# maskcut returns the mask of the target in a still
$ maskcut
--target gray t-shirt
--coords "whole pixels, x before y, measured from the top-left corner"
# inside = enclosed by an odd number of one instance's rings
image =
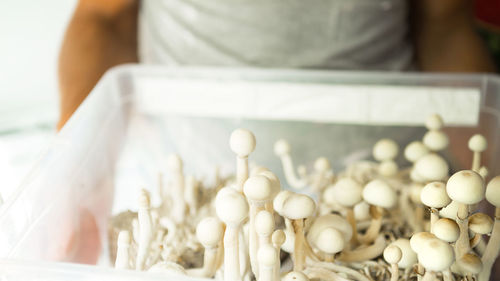
[[[406,0],[244,0],[144,0],[141,7],[139,27],[140,62],[149,64],[182,65],[245,66],[291,68],[379,70],[406,70],[412,67],[413,52],[408,39],[408,5]]]

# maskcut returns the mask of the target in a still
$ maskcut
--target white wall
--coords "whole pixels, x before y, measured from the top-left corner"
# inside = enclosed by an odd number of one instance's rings
[[[28,124],[35,122],[44,122],[53,121],[57,116],[58,96],[57,78],[56,74],[57,68],[57,58],[64,30],[75,6],[77,0],[52,0],[48,1],[32,0],[0,0],[0,130]]]

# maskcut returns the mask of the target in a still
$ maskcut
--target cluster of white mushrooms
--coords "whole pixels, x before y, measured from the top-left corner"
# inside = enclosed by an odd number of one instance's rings
[[[270,281],[289,280],[362,281],[385,280],[468,280],[488,281],[493,264],[500,251],[500,176],[492,178],[486,186],[487,168],[481,165],[481,153],[488,147],[485,138],[478,134],[469,140],[469,148],[474,154],[471,170],[460,171],[450,176],[449,165],[439,153],[448,147],[448,138],[442,130],[443,122],[439,115],[432,115],[426,122],[427,132],[421,141],[415,141],[405,146],[404,156],[412,165],[408,168],[400,168],[395,160],[400,152],[397,143],[389,139],[378,140],[373,149],[374,161],[361,161],[350,165],[343,171],[336,174],[332,171],[329,160],[323,157],[317,158],[310,172],[304,165],[295,170],[291,155],[291,148],[287,141],[281,139],[275,143],[274,151],[281,160],[287,184],[298,192],[283,189],[277,176],[265,167],[255,166],[249,171],[248,157],[256,146],[255,137],[249,130],[235,129],[230,138],[230,148],[236,155],[236,174],[234,179],[217,179],[215,186],[207,187],[192,177],[184,175],[181,158],[172,155],[168,160],[169,180],[166,185],[160,184],[161,206],[152,208],[148,191],[141,191],[138,213],[129,213],[130,223],[114,226],[118,231],[115,253],[116,268],[165,272],[230,281],[247,280]],[[478,211],[478,205],[484,198],[496,208],[495,219]],[[302,189],[312,196],[300,193]],[[490,236],[487,243],[483,237]]]

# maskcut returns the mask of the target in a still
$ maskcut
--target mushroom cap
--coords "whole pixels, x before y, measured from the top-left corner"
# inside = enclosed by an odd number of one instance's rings
[[[410,178],[413,182],[420,183],[425,183],[427,180],[420,175],[418,173],[414,166],[410,172]]]
[[[281,139],[277,141],[276,141],[274,145],[274,153],[279,157],[281,157],[290,153],[291,149],[290,145],[287,140]]]
[[[459,238],[460,232],[459,228],[457,224],[454,220],[447,218],[442,218],[438,220],[437,220],[432,227],[432,231],[435,236],[440,239],[449,243],[451,243],[455,242]]]
[[[424,187],[423,184],[419,183],[412,183],[409,188],[410,188],[410,191],[409,196],[411,201],[417,204],[421,204],[421,193]]]
[[[413,265],[417,263],[417,254],[412,250],[409,239],[401,238],[395,241],[390,244],[396,246],[402,251],[402,256],[398,263],[398,267],[401,268],[409,268],[413,266]]]
[[[434,239],[437,239],[435,235],[429,232],[419,232],[414,234],[413,234],[411,238],[410,239],[410,245],[412,250],[418,254],[418,253],[422,248],[424,242],[427,241]]]
[[[369,182],[364,188],[362,194],[363,199],[369,204],[389,209],[395,206],[397,202],[397,195],[395,191],[385,182],[378,179],[376,179]]]
[[[262,235],[265,236],[270,235],[274,232],[275,223],[273,215],[269,212],[265,210],[261,210],[263,211],[258,212],[255,218],[255,229],[258,235]]]
[[[426,133],[423,138],[423,143],[432,151],[440,151],[444,149],[449,146],[449,141],[448,137],[444,132],[437,130],[431,130]]]
[[[428,117],[426,120],[425,125],[428,130],[440,130],[443,126],[444,122],[442,118],[439,114],[433,114],[429,116]]]
[[[465,253],[461,258],[457,259],[456,263],[462,271],[473,275],[476,275],[480,273],[483,267],[483,265],[480,258],[476,255],[471,253]]]
[[[217,246],[221,240],[223,236],[223,226],[220,220],[214,217],[206,217],[199,222],[196,228],[196,236],[199,242],[206,248],[212,248]]]
[[[256,140],[254,134],[250,131],[246,129],[239,128],[239,129],[234,130],[231,134],[229,142],[231,150],[239,157],[247,157],[255,148],[256,144]]]
[[[327,189],[331,189],[331,193],[326,193],[324,196],[331,194],[330,198],[324,198],[329,200],[334,199],[334,201],[342,206],[351,207],[358,203],[362,201],[362,197],[363,187],[357,182],[350,178],[342,178],[336,182],[336,183],[332,186]],[[328,202],[327,200],[324,201]]]
[[[177,171],[175,172],[181,171],[183,167],[183,163],[182,160],[179,155],[176,154],[172,154],[168,156],[166,161],[167,163],[167,168],[171,171]]]
[[[414,163],[415,162],[420,158],[430,152],[428,148],[422,142],[418,141],[414,141],[409,144],[406,147],[404,151],[404,155],[406,159],[410,162]]]
[[[387,161],[383,161],[379,164],[378,169],[379,174],[385,177],[391,177],[396,175],[398,171],[398,166],[396,162],[391,160],[385,160]]]
[[[500,176],[497,176],[492,179],[491,179],[486,188],[486,191],[485,196],[487,201],[491,204],[498,208],[500,208]]]
[[[313,215],[316,209],[316,205],[313,199],[307,195],[301,194],[291,194],[283,203],[283,207],[282,212],[284,217],[288,218],[293,220],[304,219]]]
[[[436,272],[443,271],[450,267],[454,261],[454,252],[452,247],[448,243],[438,239],[433,239],[424,241],[422,247],[417,254],[418,260],[427,270]]]
[[[279,179],[275,174],[270,171],[262,171],[257,174],[267,177],[270,181],[271,183],[272,193],[272,197],[276,196],[281,190],[281,183]]]
[[[271,199],[273,190],[271,181],[266,176],[260,175],[256,175],[248,178],[245,182],[243,186],[243,191],[245,195],[249,200],[251,202],[258,202],[267,201]]]
[[[332,227],[327,227],[320,232],[317,236],[313,244],[316,248],[325,253],[330,254],[335,254],[342,251],[345,246],[345,241],[342,233],[338,230]]]
[[[215,199],[215,203],[216,213],[220,220],[221,220],[228,225],[235,226],[239,225],[247,218],[248,214],[248,206],[246,198],[240,193],[234,189],[230,187],[223,187],[217,194]]]
[[[381,139],[374,145],[373,150],[373,154],[374,158],[378,161],[392,160],[393,159],[397,156],[399,150],[399,146],[398,145],[394,140],[388,139]]]
[[[370,205],[364,201],[362,201],[355,205],[353,211],[354,211],[354,215],[356,220],[359,221],[367,220],[371,218],[370,213]]]
[[[429,207],[438,209],[447,206],[451,201],[446,191],[446,185],[442,182],[431,182],[424,187],[421,192],[420,197],[422,203]]]
[[[422,177],[426,181],[437,181],[444,180],[448,176],[449,168],[448,163],[440,156],[434,153],[429,153],[429,154],[422,156],[415,164],[414,168],[417,174]]]
[[[148,190],[142,189],[139,196],[139,208],[150,208],[150,198]]]
[[[455,201],[450,201],[452,202],[438,212],[441,217],[448,218],[454,220],[456,219],[458,210],[460,205],[461,204]]]
[[[264,244],[259,247],[257,254],[257,259],[259,263],[260,264],[267,267],[271,267],[275,265],[278,261],[279,259],[278,254],[276,250],[273,246]]]
[[[271,237],[272,242],[273,244],[281,246],[285,242],[286,236],[283,230],[279,229],[278,229],[274,231]]]
[[[297,271],[293,271],[288,273],[280,280],[283,281],[309,281],[309,279],[304,273]]]
[[[390,264],[395,264],[399,262],[401,260],[402,256],[402,251],[397,245],[391,244],[384,249],[383,256],[386,262]]]
[[[478,234],[488,234],[492,232],[494,222],[493,222],[492,218],[488,215],[483,213],[475,213],[469,217],[468,222],[469,229]]]
[[[307,234],[307,239],[310,243],[314,243],[321,232],[325,229],[329,227],[333,227],[341,232],[344,238],[344,242],[347,243],[350,241],[353,234],[351,225],[347,221],[347,220],[340,216],[335,214],[327,214],[319,217],[314,220],[311,225]]]
[[[320,157],[316,159],[314,163],[314,168],[316,171],[325,172],[331,169],[331,166],[329,160],[325,157]]]
[[[450,177],[446,185],[446,190],[448,194],[451,199],[460,203],[467,204],[475,204],[479,202],[484,198],[485,194],[485,186],[483,178],[477,173],[473,171],[469,170],[464,170],[456,173]]]
[[[123,230],[119,232],[117,242],[118,246],[128,246],[130,245],[132,241],[131,236],[129,231]]]
[[[485,137],[483,135],[479,134],[475,134],[469,139],[468,146],[471,151],[476,152],[482,152],[486,150],[487,148],[487,141]]]
[[[286,190],[282,190],[276,195],[273,201],[273,207],[276,212],[282,216],[283,216],[283,205],[286,199],[290,196],[294,194],[293,192]]]

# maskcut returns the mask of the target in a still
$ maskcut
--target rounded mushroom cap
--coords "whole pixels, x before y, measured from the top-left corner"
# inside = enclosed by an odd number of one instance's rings
[[[391,160],[386,160],[388,161],[383,161],[379,164],[378,169],[379,174],[386,177],[390,177],[396,175],[398,171],[398,166],[396,162]]]
[[[491,204],[498,208],[500,208],[500,176],[497,176],[492,179],[491,179],[486,188],[486,192],[485,196],[487,201]]]
[[[417,204],[421,204],[421,193],[424,187],[423,184],[418,183],[414,183],[408,188],[410,188],[410,192],[409,196],[411,201]]]
[[[340,216],[335,214],[326,214],[315,219],[312,223],[307,235],[307,239],[310,243],[314,243],[317,239],[318,235],[325,229],[329,227],[332,227],[338,230],[342,233],[344,238],[344,242],[347,243],[350,241],[353,234],[351,225],[347,221],[347,220]]]
[[[274,153],[279,157],[281,157],[290,153],[291,149],[290,145],[287,140],[281,139],[277,141],[276,141],[274,145]]]
[[[224,232],[222,223],[218,219],[214,217],[206,217],[199,222],[196,228],[196,236],[199,242],[206,248],[212,248],[217,246],[221,240],[223,236],[223,232]]]
[[[441,217],[448,218],[454,220],[456,219],[459,206],[459,203],[455,201],[450,201],[452,202],[438,212]]]
[[[412,250],[418,254],[418,253],[422,248],[424,242],[434,239],[437,239],[435,235],[429,232],[420,232],[413,234],[411,238],[410,239],[410,245]]]
[[[248,178],[245,182],[243,186],[243,191],[245,195],[249,200],[250,202],[254,201],[255,202],[259,202],[266,201],[271,199],[273,190],[271,181],[266,177],[262,175],[256,175]]]
[[[128,246],[130,245],[132,241],[131,236],[129,231],[123,230],[119,232],[117,242],[118,246]]]
[[[278,254],[276,250],[273,246],[269,245],[261,245],[258,250],[257,257],[258,262],[262,265],[267,267],[271,267],[275,265],[278,261],[279,259]]]
[[[446,190],[448,194],[451,199],[460,203],[467,204],[475,204],[479,202],[484,198],[485,192],[485,187],[483,178],[475,172],[470,170],[464,170],[456,173],[450,177],[446,185]]]
[[[316,240],[312,244],[319,250],[328,254],[335,254],[342,251],[345,246],[345,241],[342,233],[338,230],[332,227],[327,227],[320,232],[316,237]]]
[[[255,218],[255,229],[258,235],[262,235],[264,236],[271,235],[273,232],[275,225],[274,219],[273,215],[269,212],[265,210],[263,210],[258,213],[257,214]]]
[[[328,188],[329,192],[325,190],[324,197],[329,197],[324,201],[328,202],[333,199],[337,203],[343,206],[347,207],[351,207],[363,200],[362,197],[363,187],[357,182],[350,178],[343,178],[338,180],[334,185]]]
[[[402,238],[400,238],[390,244],[398,247],[402,253],[401,259],[398,262],[398,267],[401,268],[409,268],[413,266],[413,265],[417,263],[417,255],[412,249],[410,244],[410,240]]]
[[[381,180],[376,179],[369,182],[364,188],[362,194],[363,199],[369,204],[389,209],[395,206],[397,202],[397,194],[388,184]]]
[[[316,207],[314,200],[310,197],[306,195],[302,194],[291,194],[283,203],[283,207],[282,212],[284,217],[294,220],[300,219],[304,219],[313,215],[315,211]]]
[[[451,201],[446,191],[446,185],[441,182],[433,182],[426,185],[422,190],[420,196],[421,202],[427,206],[433,208],[442,208],[448,205]]]
[[[172,154],[168,156],[167,161],[167,168],[171,171],[181,171],[183,167],[183,163],[182,160],[179,155],[176,154]]]
[[[444,123],[442,117],[438,114],[431,114],[426,120],[425,125],[428,130],[440,130],[443,126]]]
[[[139,208],[143,208],[142,209],[146,208],[150,208],[150,198],[148,190],[142,189],[139,196]]]
[[[488,234],[492,232],[494,222],[493,221],[491,217],[486,214],[482,213],[475,213],[469,217],[468,222],[469,229],[478,234]]]
[[[233,226],[238,226],[247,218],[248,214],[248,206],[246,198],[240,193],[234,189],[230,187],[225,187],[220,190],[217,194],[215,199],[215,203],[216,213],[220,220],[221,220],[228,225]]]
[[[280,229],[274,231],[271,238],[272,242],[274,245],[278,245],[280,247],[285,241],[286,237],[284,231]]]
[[[423,143],[432,151],[439,151],[444,149],[449,146],[449,141],[448,137],[444,132],[436,130],[431,130],[426,133],[423,138]]]
[[[428,270],[437,272],[446,270],[448,268],[453,264],[454,260],[454,252],[452,247],[448,243],[438,239],[432,239],[424,242],[421,248],[417,254],[419,262]]]
[[[255,137],[252,132],[246,129],[239,128],[239,129],[234,130],[231,134],[229,142],[231,150],[239,157],[247,157],[254,150],[256,145],[256,141]]]
[[[408,161],[413,163],[423,156],[429,153],[429,149],[422,142],[418,141],[414,141],[409,144],[406,147],[404,151],[404,155],[405,157]]]
[[[447,242],[452,243],[454,242],[458,239],[460,232],[459,228],[457,224],[454,220],[447,218],[440,218],[442,219],[437,220],[432,227],[432,231],[435,236],[440,239]]]
[[[329,160],[325,157],[320,157],[316,159],[314,163],[314,169],[317,171],[321,172],[325,172],[331,169],[331,166]]]
[[[459,267],[464,273],[468,273],[474,275],[476,275],[480,273],[482,269],[483,265],[480,258],[476,255],[471,253],[466,253],[468,254],[464,254],[461,258],[457,259],[456,263]]]
[[[273,207],[276,212],[282,216],[283,216],[283,205],[285,201],[288,197],[293,195],[294,193],[290,191],[286,190],[282,190],[276,195],[273,201]]]
[[[373,154],[374,158],[378,161],[392,160],[393,159],[397,156],[399,149],[398,144],[394,141],[390,139],[381,139],[374,145],[373,150]]]
[[[264,176],[269,179],[271,183],[272,192],[272,196],[274,199],[274,196],[280,192],[281,188],[281,184],[279,179],[275,174],[270,171],[262,171],[257,174]]]
[[[414,168],[416,173],[420,176],[426,181],[437,181],[444,180],[448,176],[449,168],[448,163],[440,156],[434,153],[430,153],[420,158],[415,164]]]
[[[395,264],[399,262],[401,260],[402,256],[402,252],[400,248],[396,245],[392,244],[385,248],[385,249],[383,253],[383,256],[386,262],[390,264]]]
[[[359,221],[367,220],[371,218],[370,213],[370,205],[364,201],[361,201],[361,202],[355,205],[353,211],[354,211],[354,215],[356,220]]]
[[[468,146],[471,151],[476,152],[482,152],[486,150],[487,148],[487,142],[486,138],[483,135],[477,134],[475,135],[474,135],[469,139]]]
[[[418,173],[414,166],[410,172],[410,178],[413,182],[420,183],[425,183],[427,180],[420,175]]]
[[[304,273],[297,271],[293,271],[288,273],[280,280],[283,281],[309,281],[309,279]]]

